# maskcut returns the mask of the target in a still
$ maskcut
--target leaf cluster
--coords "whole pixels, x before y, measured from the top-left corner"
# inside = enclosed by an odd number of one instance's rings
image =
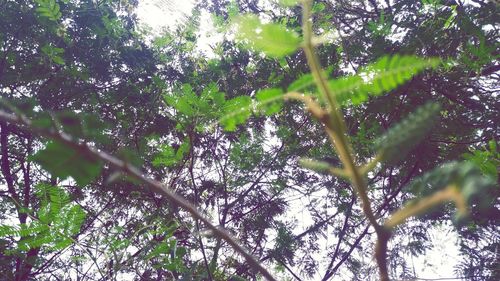
[[[86,217],[85,211],[78,205],[72,202],[68,194],[59,187],[53,186],[46,184],[39,184],[36,188],[36,195],[40,201],[39,209],[33,216],[32,222],[15,226],[5,225],[0,225],[0,237],[6,237],[11,236],[20,238],[16,248],[10,250],[11,254],[20,251],[44,247],[50,251],[59,251],[69,246],[74,243],[74,238],[80,233],[80,229]]]

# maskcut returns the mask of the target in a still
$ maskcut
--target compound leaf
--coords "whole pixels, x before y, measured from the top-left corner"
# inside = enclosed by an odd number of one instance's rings
[[[267,115],[271,115],[276,113],[280,111],[282,106],[283,102],[281,101],[283,93],[281,89],[272,88],[274,89],[265,89],[260,91],[256,93],[256,98],[258,102],[258,108],[262,110]]]
[[[47,144],[45,148],[34,155],[32,159],[53,175],[63,179],[71,177],[75,180],[78,185],[83,186],[87,185],[99,176],[102,167],[102,163],[96,159],[85,153],[83,153],[56,141],[52,141]]]
[[[261,51],[270,57],[280,58],[295,52],[299,46],[300,42],[299,36],[294,32],[281,25],[274,23],[262,23],[258,17],[254,15],[244,15],[236,18],[233,23],[236,29],[236,38],[244,43],[247,47]]]
[[[440,108],[439,104],[433,103],[427,103],[419,108],[393,127],[388,130],[385,135],[384,135],[376,141],[376,147],[383,160],[389,163],[394,163],[403,157],[417,144],[426,136],[439,116]]]
[[[226,131],[234,131],[237,125],[245,123],[250,116],[252,111],[252,101],[250,97],[246,96],[239,96],[227,101],[225,105],[224,110],[225,115],[220,119],[220,121]]]
[[[329,81],[329,85],[336,98],[340,104],[345,105],[349,104],[358,105],[368,100],[369,96],[377,96],[395,89],[409,80],[415,75],[427,68],[432,68],[436,67],[440,64],[440,60],[436,58],[429,58],[425,59],[414,56],[405,56],[395,55],[393,56],[385,56],[373,63],[361,69],[358,74],[334,79]]]

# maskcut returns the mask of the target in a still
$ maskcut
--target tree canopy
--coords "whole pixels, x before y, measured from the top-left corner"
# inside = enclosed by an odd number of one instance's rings
[[[458,235],[460,253],[453,277],[469,280],[498,280],[500,273],[498,189],[500,103],[498,95],[498,4],[494,1],[412,0],[326,1],[262,0],[213,0],[196,2],[193,13],[178,25],[155,35],[137,21],[135,0],[3,0],[0,5],[0,277],[7,280],[256,280],[263,278],[282,280],[380,280],[384,266],[390,280],[417,279],[412,258],[423,257],[436,243],[430,232],[439,227]],[[206,23],[208,14],[222,40],[211,43],[211,54],[199,50],[201,26]]]

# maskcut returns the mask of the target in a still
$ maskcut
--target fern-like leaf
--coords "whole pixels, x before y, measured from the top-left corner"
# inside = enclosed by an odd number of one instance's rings
[[[440,107],[439,104],[433,103],[428,103],[418,108],[415,112],[414,112],[409,115],[399,123],[388,130],[386,134],[376,141],[376,147],[383,161],[390,163],[394,163],[403,157],[417,144],[425,137],[430,130],[437,119],[440,111]]]
[[[40,201],[41,206],[35,217],[39,219],[27,224],[22,224],[15,226],[0,225],[0,238],[11,236],[15,238],[20,238],[18,244],[18,250],[25,251],[30,249],[44,247],[49,250],[60,250],[72,244],[73,240],[72,237],[79,233],[81,226],[85,220],[86,214],[80,206],[71,202],[69,195],[62,189],[56,186],[52,186],[47,184],[40,184],[36,186],[36,195]]]
[[[47,18],[52,21],[58,21],[61,17],[62,15],[60,11],[60,7],[55,0],[36,0],[37,4],[38,4],[37,11],[41,16]]]
[[[312,86],[314,86],[314,79],[311,73],[306,74],[302,75],[297,79],[288,86],[288,92],[297,91],[301,91],[305,89],[309,88]]]
[[[351,104],[358,105],[368,100],[369,96],[377,96],[395,89],[409,80],[415,75],[427,68],[432,68],[436,67],[440,64],[440,60],[436,58],[430,58],[426,59],[413,56],[405,56],[396,55],[392,56],[385,56],[375,62],[361,69],[358,74],[331,80],[329,82],[330,87],[339,103],[343,105]]]
[[[234,19],[233,25],[236,29],[236,38],[248,47],[262,52],[269,56],[277,58],[283,57],[292,53],[298,49],[300,42],[299,36],[294,32],[279,24],[271,23],[262,23],[258,17],[254,15],[244,15]]]
[[[428,59],[420,58],[413,56],[402,56],[397,55],[393,56],[384,56],[375,63],[365,68],[361,75],[368,77],[369,81],[364,85],[367,87],[366,91],[375,95],[390,91],[405,83],[415,75],[427,68],[431,67],[435,67],[440,63],[439,59],[432,58]]]
[[[418,178],[412,181],[406,188],[417,196],[417,200],[424,200],[437,191],[447,188],[457,188],[467,205],[472,206],[479,211],[489,210],[493,208],[497,197],[494,193],[498,193],[495,187],[495,181],[488,177],[483,176],[480,169],[476,166],[468,162],[451,162],[440,166]],[[468,214],[463,212],[457,212],[454,218],[455,225],[461,225],[466,221]]]
[[[9,236],[20,236],[19,234],[19,230],[17,227],[8,225],[0,225],[0,238],[6,237]]]

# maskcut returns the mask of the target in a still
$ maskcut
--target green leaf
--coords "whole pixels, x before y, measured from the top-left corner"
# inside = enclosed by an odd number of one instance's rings
[[[270,256],[278,260],[284,260],[290,262],[292,261],[295,255],[295,251],[297,247],[297,242],[294,235],[288,228],[283,225],[277,226],[277,235],[275,241],[274,249],[270,250]]]
[[[300,158],[299,163],[302,167],[315,171],[319,173],[328,174],[330,169],[332,168],[332,165],[324,161],[320,161],[306,158]]]
[[[376,141],[376,147],[384,162],[394,163],[401,159],[412,149],[414,145],[418,144],[429,132],[439,116],[440,108],[439,104],[433,103],[427,103],[419,108],[393,127],[388,130],[385,135],[380,138]]]
[[[50,209],[51,211],[51,207],[48,203],[47,205],[41,207],[37,213],[39,220],[43,223],[50,223],[52,219]]]
[[[237,1],[233,0],[230,0],[227,6],[227,12],[230,19],[236,17],[238,14],[240,10]]]
[[[81,226],[85,220],[86,214],[80,206],[71,202],[70,197],[62,188],[45,184],[38,184],[35,188],[35,194],[41,202],[41,206],[36,215],[37,219],[28,224],[21,224],[11,227],[0,226],[0,237],[8,235],[16,236],[23,239],[20,239],[18,248],[23,251],[33,248],[45,247],[49,250],[61,250],[71,245],[73,241],[71,237],[79,233]]]
[[[397,55],[393,56],[385,56],[375,62],[361,69],[358,74],[339,78],[329,81],[329,85],[336,98],[340,104],[345,105],[351,104],[358,105],[368,100],[369,96],[377,96],[395,89],[409,80],[415,75],[427,68],[432,68],[436,67],[440,64],[440,60],[435,58],[425,59],[412,56],[404,56]]]
[[[314,3],[312,7],[312,12],[314,13],[318,13],[323,11],[326,7],[324,3],[318,2],[316,3]]]
[[[187,249],[184,247],[177,247],[176,250],[176,258],[182,259],[181,258],[187,253]]]
[[[176,151],[172,146],[166,145],[162,145],[160,153],[155,157],[152,163],[154,167],[158,167],[163,166],[170,167],[175,165],[179,163],[189,153],[190,149],[190,144],[189,139],[186,138],[183,143],[179,146]]]
[[[225,102],[225,94],[219,91],[217,84],[212,82],[208,86],[204,88],[201,94],[201,98],[207,100],[211,101],[217,107],[223,106]]]
[[[144,258],[147,260],[157,257],[161,255],[164,255],[170,252],[171,248],[170,244],[165,242],[161,242]]]
[[[360,76],[356,75],[351,75],[332,80],[329,81],[329,86],[339,103],[344,105],[349,102],[353,104],[359,104],[368,99],[368,96],[366,92],[362,90],[362,88],[364,81]]]
[[[60,55],[64,54],[64,49],[55,47],[48,45],[44,45],[41,49],[42,53],[43,53],[53,62],[57,64],[64,65],[65,63],[63,59]]]
[[[52,21],[58,21],[61,17],[62,15],[60,11],[60,7],[56,2],[55,0],[36,0],[37,4],[38,4],[37,11],[40,15],[40,16],[45,17]]]
[[[41,49],[43,53],[49,56],[59,55],[64,53],[64,49],[56,47],[55,47],[48,45],[44,45]]]
[[[167,104],[175,108],[180,113],[188,117],[192,117],[196,115],[209,116],[213,116],[219,113],[215,108],[219,108],[223,106],[225,102],[224,93],[219,92],[217,84],[211,83],[204,88],[200,95],[197,95],[189,84],[184,84],[181,89],[172,94],[164,95],[164,99]]]
[[[299,0],[276,0],[274,1],[281,5],[285,7],[292,7],[296,5],[298,5]]]
[[[234,131],[237,125],[245,123],[250,116],[252,111],[252,101],[250,97],[246,96],[239,96],[227,101],[225,105],[224,110],[225,115],[220,119],[220,122],[223,126],[225,130],[230,131]]]
[[[19,235],[19,231],[15,226],[5,225],[0,225],[0,237],[15,236],[21,236]]]
[[[74,242],[70,239],[61,239],[61,240],[55,243],[51,248],[51,250],[58,251],[66,248],[72,244]]]
[[[160,147],[161,151],[154,159],[152,163],[154,167],[159,167],[163,165],[168,167],[171,166],[175,165],[177,161],[175,157],[175,151],[171,146],[167,145],[163,145]]]
[[[192,91],[191,87],[187,84],[182,86],[181,92],[173,95],[164,95],[164,99],[167,104],[174,107],[177,111],[189,117],[195,115],[195,103],[197,102],[198,98]]]
[[[497,150],[496,141],[494,140],[490,140],[487,146],[482,149],[473,150],[469,153],[465,153],[462,157],[478,166],[481,169],[482,173],[492,178],[497,179],[498,177],[498,169],[496,168],[500,166],[500,154]]]
[[[182,97],[178,99],[175,107],[179,112],[188,116],[189,116],[193,115],[194,111],[190,104],[188,99]]]
[[[382,11],[378,20],[379,21],[369,21],[367,26],[370,31],[376,36],[386,36],[390,34],[391,32],[391,26],[392,24],[390,22],[386,21],[385,15],[386,14]]]
[[[261,110],[263,110],[266,115],[272,115],[280,111],[283,103],[282,101],[283,93],[281,89],[272,88],[274,89],[265,89],[257,92],[256,97],[258,103],[257,107]]]
[[[379,95],[384,92],[390,91],[405,83],[415,75],[427,68],[437,67],[442,62],[438,59],[434,58],[425,59],[413,56],[405,56],[396,55],[392,56],[384,56],[376,62],[364,68],[360,75],[369,79],[365,84],[366,91],[374,95]]]
[[[451,5],[451,11],[452,9],[450,16],[449,16],[444,24],[444,29],[449,29],[452,25],[455,20],[458,14],[457,13],[456,7],[457,9],[457,5]]]
[[[78,151],[59,142],[54,141],[48,143],[44,149],[36,153],[32,158],[36,162],[53,175],[62,179],[65,179],[71,176],[80,186],[85,186],[94,180],[100,173],[102,167],[102,163],[88,154]]]
[[[72,236],[76,234],[80,231],[81,226],[85,220],[86,216],[85,211],[78,205],[74,204],[73,205],[66,207],[57,218],[62,221],[61,229],[67,236]]]
[[[179,162],[181,160],[189,153],[190,149],[190,144],[189,139],[185,139],[183,143],[180,146],[176,153],[176,158]]]
[[[314,85],[314,81],[313,77],[311,73],[306,74],[302,75],[297,79],[288,86],[288,92],[296,91],[300,91]]]
[[[64,65],[65,63],[65,61],[59,56],[54,56],[51,58],[53,62],[60,65]]]
[[[489,209],[494,207],[496,199],[495,193],[498,192],[495,181],[488,177],[483,176],[477,167],[469,162],[451,162],[442,165],[414,180],[406,188],[415,194],[418,198],[413,201],[424,200],[435,192],[447,188],[458,188],[460,194],[468,205],[475,208],[480,211]],[[463,224],[467,218],[468,214],[458,212],[455,216],[454,220],[455,224],[459,226]]]
[[[265,53],[266,55],[277,58],[283,57],[296,51],[300,43],[300,38],[296,33],[279,24],[271,23],[263,24],[256,15],[245,15],[236,18],[233,23],[236,29],[236,39],[243,42],[248,47]]]

